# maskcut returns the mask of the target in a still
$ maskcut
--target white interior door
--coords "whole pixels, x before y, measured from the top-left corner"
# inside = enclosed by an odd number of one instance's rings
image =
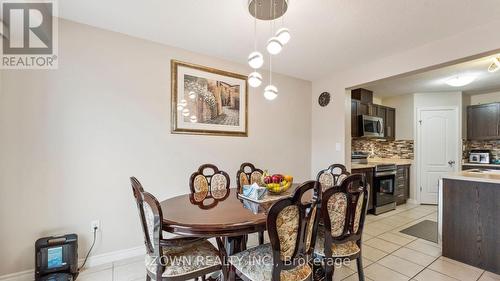
[[[417,111],[417,147],[418,152],[417,164],[419,168],[419,179],[417,180],[420,186],[420,203],[425,204],[438,204],[438,198],[439,182],[443,175],[450,172],[457,171],[458,163],[460,137],[458,117],[458,112],[457,108],[424,108]]]

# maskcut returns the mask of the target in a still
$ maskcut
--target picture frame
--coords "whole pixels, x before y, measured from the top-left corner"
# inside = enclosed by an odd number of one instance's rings
[[[247,76],[231,72],[171,59],[171,133],[178,134],[208,135],[221,136],[231,136],[248,137],[248,89]]]

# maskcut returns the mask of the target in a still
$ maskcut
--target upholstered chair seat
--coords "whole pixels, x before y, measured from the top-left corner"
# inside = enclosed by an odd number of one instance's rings
[[[135,198],[144,234],[144,241],[146,249],[145,263],[146,271],[146,281],[176,281],[187,280],[200,277],[204,280],[206,275],[223,269],[222,264],[223,257],[222,253],[204,238],[192,237],[177,237],[166,239],[163,238],[163,215],[161,207],[158,201],[152,194],[145,192],[143,187],[137,179],[132,176],[131,181],[134,198]],[[218,245],[222,245],[221,241],[217,239]],[[225,274],[226,270],[221,272]]]
[[[165,269],[161,277],[167,277],[171,278],[180,277],[186,275],[192,275],[198,272],[202,272],[215,266],[220,266],[221,264],[218,251],[211,243],[206,240],[202,240],[184,245],[180,245],[176,247],[163,248],[163,255],[161,263],[165,265]],[[153,275],[157,272],[157,258],[151,254],[147,254],[145,258],[146,269]]]
[[[368,200],[368,187],[364,175],[359,174],[355,174],[346,177],[338,184],[324,191],[321,203],[321,213],[324,226],[318,228],[314,250],[314,255],[324,261],[323,265],[326,280],[333,280],[335,267],[331,261],[339,258],[351,260],[356,259],[359,280],[364,281],[364,274],[362,262],[362,235]]]
[[[353,241],[349,241],[341,244],[332,244],[332,257],[336,258],[337,257],[344,257],[353,256],[359,253],[360,249],[357,244]],[[325,257],[324,250],[324,243],[325,235],[323,227],[318,227],[317,238],[314,251],[315,255],[321,257]]]
[[[268,211],[267,226],[271,243],[258,246],[236,254],[229,257],[230,267],[229,280],[234,280],[234,274],[238,275],[247,281],[313,281],[313,271],[309,263],[315,239],[315,235],[318,218],[316,214],[321,199],[321,187],[318,181],[309,181],[304,183],[295,190],[293,197],[285,198],[275,202]],[[310,190],[314,191],[312,201],[303,201],[303,195]]]
[[[267,281],[272,280],[273,260],[273,251],[270,244],[264,244],[239,253],[231,257],[231,262],[238,272],[243,275],[248,279],[254,281]],[[290,281],[302,281],[307,279],[312,275],[312,270],[308,263],[288,270],[282,270],[280,273],[280,279]]]

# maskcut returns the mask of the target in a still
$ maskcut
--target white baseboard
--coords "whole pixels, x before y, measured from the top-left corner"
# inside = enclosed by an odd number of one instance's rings
[[[419,204],[417,200],[409,198],[408,200],[407,198],[407,203],[414,204]]]
[[[85,268],[90,268],[111,263],[114,262],[143,255],[145,254],[145,250],[144,246],[143,246],[110,252],[89,257],[86,264]],[[0,281],[34,281],[34,269],[28,270],[19,272],[0,276]],[[83,262],[83,258],[79,259],[80,267]]]

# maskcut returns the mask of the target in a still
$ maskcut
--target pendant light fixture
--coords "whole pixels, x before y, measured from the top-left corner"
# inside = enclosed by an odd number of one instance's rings
[[[264,97],[268,100],[274,100],[278,95],[278,91],[277,87],[272,84],[272,60],[271,55],[269,60],[270,64],[270,80],[269,85],[265,87],[264,92]]]
[[[254,17],[254,51],[249,55],[248,60],[249,65],[254,69],[254,71],[248,75],[248,82],[251,87],[259,87],[262,83],[262,75],[256,71],[258,68],[262,67],[264,61],[264,57],[257,49],[257,33],[256,29],[257,23],[257,19],[261,20],[270,21],[271,37],[266,44],[266,49],[269,55],[269,85],[266,86],[264,90],[264,97],[268,100],[273,100],[277,98],[278,94],[278,88],[272,84],[272,55],[276,55],[281,52],[285,44],[287,44],[291,38],[289,30],[285,27],[283,18],[288,8],[288,0],[249,0],[248,5],[250,14]],[[274,34],[275,20],[281,17],[282,19],[282,27]]]
[[[260,86],[262,82],[262,78],[261,74],[255,71],[251,73],[250,74],[248,77],[248,81],[250,86],[253,87],[258,87]]]
[[[494,59],[493,57],[493,61],[488,68],[488,71],[491,73],[498,71],[500,68],[500,61],[499,57],[495,57]]]

